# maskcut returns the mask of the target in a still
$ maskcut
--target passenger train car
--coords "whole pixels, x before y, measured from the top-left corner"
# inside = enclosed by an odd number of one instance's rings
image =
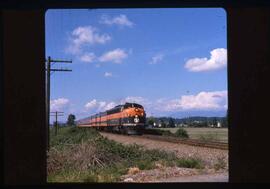
[[[126,103],[123,105],[118,105],[111,109],[91,116],[77,121],[77,126],[80,127],[93,127],[99,130],[104,130],[129,134],[142,134],[143,131],[145,126],[146,118],[146,114],[144,110],[143,106],[136,103]]]

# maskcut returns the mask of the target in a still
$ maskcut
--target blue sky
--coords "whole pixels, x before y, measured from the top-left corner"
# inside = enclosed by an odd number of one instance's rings
[[[53,67],[64,67],[72,69],[72,72],[61,72],[53,73],[51,77],[51,111],[64,111],[66,116],[60,119],[65,120],[69,112],[75,114],[77,118],[82,118],[97,112],[105,110],[127,101],[140,103],[145,107],[147,115],[161,116],[178,115],[196,115],[201,114],[211,116],[225,114],[227,107],[227,39],[226,12],[220,8],[203,8],[175,9],[101,9],[91,10],[85,9],[47,10],[46,15],[46,56],[50,56],[54,59],[72,60],[73,64],[54,64]]]

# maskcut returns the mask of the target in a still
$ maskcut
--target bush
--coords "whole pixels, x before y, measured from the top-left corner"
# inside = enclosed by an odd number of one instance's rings
[[[126,146],[120,143],[115,142],[103,137],[99,137],[95,142],[99,150],[104,152],[105,153],[117,154],[120,157],[127,160],[139,158],[142,155],[141,146],[135,144],[133,145],[128,145]]]
[[[141,170],[149,170],[154,168],[155,166],[154,167],[154,162],[149,160],[140,160],[134,163],[136,167],[137,167]]]
[[[203,166],[201,160],[192,158],[188,159],[179,159],[176,161],[176,165],[179,167],[191,168],[195,168],[199,169],[203,168]]]
[[[189,136],[186,130],[182,128],[180,128],[176,131],[175,135],[176,137],[185,138],[189,138]]]

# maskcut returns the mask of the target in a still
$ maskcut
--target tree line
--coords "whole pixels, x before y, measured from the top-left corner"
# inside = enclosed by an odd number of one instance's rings
[[[148,126],[149,125],[157,127],[179,127],[183,126],[194,127],[228,127],[227,115],[224,117],[202,117],[198,116],[182,118],[162,117],[154,117],[152,116],[147,118],[146,122]]]

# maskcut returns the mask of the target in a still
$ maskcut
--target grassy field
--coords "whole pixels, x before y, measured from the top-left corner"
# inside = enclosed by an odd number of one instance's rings
[[[190,138],[193,139],[206,139],[204,140],[210,139],[216,141],[224,142],[228,142],[228,129],[226,128],[184,128],[188,133]],[[178,128],[158,128],[164,130],[169,130],[173,133],[175,133],[176,132]]]

